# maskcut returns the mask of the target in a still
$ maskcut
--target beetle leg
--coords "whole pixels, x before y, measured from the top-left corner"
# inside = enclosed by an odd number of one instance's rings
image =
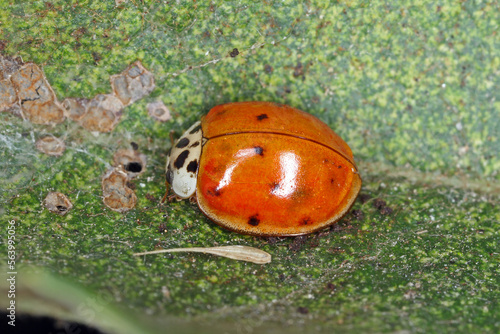
[[[195,204],[197,203],[197,198],[195,194],[189,198],[190,203]]]
[[[169,192],[169,184],[166,180],[165,182],[166,188],[165,194],[162,199],[161,202],[162,204],[165,203],[165,202],[167,199]],[[170,203],[170,200],[169,201]]]
[[[174,132],[172,129],[169,134],[170,139],[171,143],[171,147],[174,147],[175,141],[174,136]]]

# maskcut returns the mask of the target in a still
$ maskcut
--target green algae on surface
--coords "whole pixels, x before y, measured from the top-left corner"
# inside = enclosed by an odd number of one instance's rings
[[[154,329],[179,321],[179,331],[278,332],[352,331],[365,332],[497,332],[500,328],[498,247],[500,158],[499,51],[498,26],[500,11],[497,2],[382,2],[376,1],[243,3],[235,1],[189,2],[129,1],[117,7],[114,2],[21,1],[11,2],[0,0],[0,52],[5,56],[19,56],[42,67],[59,100],[111,92],[109,76],[120,72],[137,59],[155,75],[156,88],[149,96],[125,108],[123,118],[113,132],[94,136],[70,121],[53,127],[28,124],[5,112],[0,115],[0,222],[16,220],[19,266],[42,268],[56,278],[85,289],[84,296],[101,296],[120,309],[127,309],[139,318],[148,315]],[[361,196],[350,214],[331,229],[300,239],[263,239],[226,232],[205,218],[196,206],[183,201],[162,205],[164,170],[170,130],[179,135],[215,104],[246,100],[265,100],[289,104],[319,116],[349,143],[358,161],[364,182]],[[123,215],[107,210],[102,203],[101,177],[110,166],[115,150],[129,147],[132,140],[148,158],[147,171],[132,182],[139,200],[135,209]],[[184,254],[134,258],[132,253],[160,248],[228,245],[239,244],[260,248],[272,254],[273,262],[263,267],[199,254]],[[65,139],[67,148],[62,157],[46,157],[34,148],[36,139],[46,132]],[[63,218],[43,209],[42,202],[49,191],[60,191],[75,205]],[[161,99],[171,111],[174,119],[165,123],[156,122],[147,115],[146,104]],[[5,254],[5,235],[1,235],[0,254]],[[384,211],[377,199],[387,202]]]

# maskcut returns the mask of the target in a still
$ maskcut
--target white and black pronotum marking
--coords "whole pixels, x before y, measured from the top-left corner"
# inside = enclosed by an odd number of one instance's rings
[[[171,186],[176,196],[185,199],[193,196],[196,190],[197,176],[202,147],[202,135],[201,122],[199,121],[191,126],[176,142],[172,148],[166,164],[166,177],[167,181]]]

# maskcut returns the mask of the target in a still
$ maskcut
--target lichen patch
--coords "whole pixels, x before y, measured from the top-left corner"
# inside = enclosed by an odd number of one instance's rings
[[[123,105],[120,99],[119,99],[113,95],[107,94],[99,94],[89,101],[86,107],[86,111],[79,121],[80,124],[89,131],[106,132],[112,131],[119,121],[122,114]]]
[[[78,121],[82,119],[82,117],[86,114],[88,105],[91,100],[84,98],[66,98],[62,104],[65,110],[65,116],[74,121]]]
[[[17,100],[17,95],[12,83],[9,79],[2,79],[4,80],[0,80],[0,111],[4,111],[11,107]]]
[[[14,57],[4,57],[0,56],[0,79],[9,79],[11,75],[19,70],[19,69],[24,63],[20,57],[12,58]]]
[[[137,197],[133,189],[130,188],[127,183],[129,179],[126,172],[121,167],[117,167],[110,170],[103,176],[102,180],[103,202],[109,208],[114,211],[122,213],[126,212],[135,207],[137,201]]]
[[[43,205],[51,212],[64,216],[68,211],[72,209],[73,205],[66,195],[62,193],[58,192],[49,192],[44,200]]]
[[[171,119],[172,117],[170,111],[164,104],[162,101],[156,101],[148,104],[147,107],[148,112],[149,116],[156,120],[161,122],[165,122]]]
[[[141,174],[146,170],[146,166],[147,160],[146,155],[139,152],[139,151],[131,149],[121,149],[114,153],[113,160],[113,166],[120,167],[127,173],[127,177],[132,178],[136,177]]]
[[[58,124],[68,118],[78,123],[89,131],[100,132],[111,132],[120,120],[123,108],[149,94],[155,87],[154,76],[137,61],[129,66],[121,73],[110,77],[113,94],[100,94],[91,99],[83,98],[66,98],[61,105],[42,71],[35,63],[23,63],[20,58],[0,57],[0,111],[8,111],[15,115],[28,120],[36,124]],[[166,121],[171,118],[169,110],[160,102],[150,106],[150,115],[161,121]]]
[[[52,135],[45,135],[37,140],[36,145],[37,150],[48,155],[53,156],[61,156],[64,152],[66,148],[64,141]]]
[[[112,85],[113,94],[121,100],[125,107],[149,94],[155,87],[154,77],[151,72],[144,68],[140,61],[136,61],[121,73],[110,77],[111,87]]]
[[[50,85],[46,79],[41,69],[35,63],[26,63],[11,75],[10,79],[17,94],[17,98],[21,106],[23,113],[28,120],[36,124],[54,124],[61,123],[64,119],[64,112],[62,107],[59,103]]]

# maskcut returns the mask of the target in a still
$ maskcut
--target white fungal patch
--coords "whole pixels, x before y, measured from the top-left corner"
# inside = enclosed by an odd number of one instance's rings
[[[171,185],[172,189],[177,196],[184,199],[193,196],[196,190],[197,176],[202,146],[202,137],[201,122],[199,121],[191,126],[175,143],[167,160],[166,169],[167,182]]]

